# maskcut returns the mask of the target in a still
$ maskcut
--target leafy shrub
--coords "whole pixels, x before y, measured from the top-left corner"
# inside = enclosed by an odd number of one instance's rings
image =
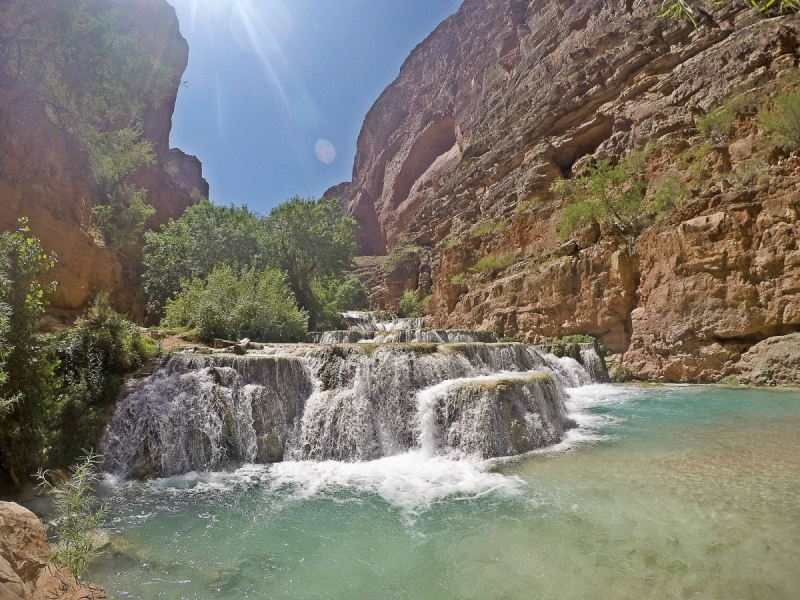
[[[451,278],[451,283],[454,285],[467,285],[469,281],[465,273],[458,273]]]
[[[474,265],[470,269],[469,271],[493,277],[503,271],[514,263],[516,258],[511,254],[502,254],[500,255],[488,255],[483,257]]]
[[[156,354],[155,343],[148,337],[140,336],[137,326],[112,310],[105,295],[99,295],[72,329],[58,336],[53,347],[58,364],[55,373],[59,381],[55,407],[56,414],[53,425],[54,436],[51,444],[50,461],[58,465],[68,465],[78,458],[86,448],[95,447],[102,434],[108,411],[117,398],[125,377],[137,370]]]
[[[41,463],[46,442],[46,420],[54,384],[53,371],[55,364],[48,354],[46,340],[37,334],[38,325],[46,306],[45,294],[54,289],[56,284],[45,285],[39,280],[55,263],[55,257],[45,255],[38,239],[30,235],[26,219],[20,219],[21,228],[14,232],[0,233],[0,303],[3,307],[4,321],[5,370],[6,376],[0,383],[0,398],[4,399],[5,410],[0,429],[0,469],[19,487],[19,477],[34,472]]]
[[[51,546],[51,559],[68,569],[76,578],[81,578],[86,572],[90,563],[101,553],[96,542],[96,532],[102,521],[108,512],[108,507],[100,503],[92,494],[97,478],[97,471],[101,457],[91,453],[70,469],[72,475],[64,484],[53,485],[47,479],[47,473],[40,470],[37,476],[42,489],[52,495],[56,518],[56,528],[57,542]]]
[[[156,209],[146,202],[147,189],[130,185],[122,185],[110,196],[107,204],[97,205],[92,208],[92,214],[95,224],[108,244],[118,248],[124,248],[140,243],[147,220],[156,213]]]
[[[686,188],[681,182],[679,176],[671,176],[664,181],[659,189],[655,192],[650,200],[649,210],[654,218],[659,219],[663,217],[670,209],[680,204],[686,193]]]
[[[600,161],[590,168],[590,174],[576,179],[560,179],[555,181],[551,188],[557,195],[570,201],[561,214],[558,232],[562,239],[567,239],[576,228],[593,221],[603,224],[615,224],[628,234],[637,230],[637,221],[641,214],[646,184],[641,177],[641,156],[637,153],[621,161],[617,166],[613,167],[605,161]]]
[[[369,300],[365,289],[356,276],[349,276],[342,280],[331,278],[324,280],[317,279],[312,282],[313,297],[316,304],[317,319],[316,324],[316,330],[335,330],[341,328],[341,312],[352,310],[365,310],[369,308]]]
[[[518,293],[514,290],[510,290],[507,294],[507,299],[510,304],[516,304],[516,303],[518,299]]]
[[[444,244],[444,249],[453,249],[460,246],[463,242],[462,238],[454,235],[447,238]]]
[[[399,301],[399,308],[400,316],[407,318],[415,318],[422,317],[432,296],[427,296],[426,298],[420,299],[418,293],[412,290],[406,290]]]
[[[509,224],[505,219],[498,221],[482,221],[476,224],[471,228],[470,233],[476,237],[481,237],[490,234],[496,233],[505,230]]]
[[[718,140],[722,139],[728,135],[730,128],[738,114],[753,106],[754,100],[751,94],[735,93],[721,104],[697,119],[697,127],[700,133],[706,138]]]
[[[260,270],[252,269],[242,271],[226,265],[215,267],[206,280],[196,279],[187,285],[175,299],[168,301],[164,323],[168,327],[195,327],[203,340],[209,341],[219,337],[233,339],[245,337],[266,342],[289,342],[302,340],[307,330],[308,317],[306,312],[298,310],[284,275],[273,269]]]
[[[367,310],[370,305],[367,293],[361,281],[355,276],[350,276],[337,283],[335,297],[336,307],[338,311]]]
[[[777,96],[772,102],[770,108],[760,111],[758,115],[758,122],[766,132],[776,135],[786,146],[795,147],[800,143],[800,87]]]

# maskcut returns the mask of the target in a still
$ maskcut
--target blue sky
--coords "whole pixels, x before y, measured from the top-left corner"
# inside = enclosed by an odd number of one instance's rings
[[[396,77],[405,58],[441,21],[457,10],[462,0],[168,0],[177,10],[183,36],[189,41],[190,57],[174,115],[171,145],[197,156],[204,164],[204,174],[211,185],[211,200],[219,204],[244,204],[262,214],[294,195],[319,197],[331,185],[350,180],[357,137],[366,112],[386,86]]]

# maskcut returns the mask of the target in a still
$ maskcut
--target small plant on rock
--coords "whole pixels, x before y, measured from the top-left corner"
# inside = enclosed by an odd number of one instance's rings
[[[800,87],[780,95],[774,99],[770,108],[760,111],[758,115],[758,122],[766,132],[773,134],[787,147],[795,147],[800,145]]]
[[[109,509],[93,496],[93,487],[97,480],[97,472],[101,457],[91,451],[77,464],[71,468],[71,477],[64,483],[54,484],[47,480],[47,471],[39,471],[37,477],[40,483],[40,488],[54,496],[54,505],[56,513],[55,528],[58,540],[52,547],[51,559],[66,568],[77,578],[81,578],[86,572],[90,563],[101,553],[97,545],[96,531]]]
[[[501,272],[505,270],[515,262],[514,256],[510,254],[504,254],[500,255],[491,255],[485,256],[469,269],[472,272],[493,277],[497,276]]]

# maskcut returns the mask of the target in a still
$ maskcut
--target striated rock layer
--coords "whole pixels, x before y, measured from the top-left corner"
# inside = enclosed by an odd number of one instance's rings
[[[9,502],[0,502],[0,599],[8,600],[104,600],[108,597],[101,589],[94,585],[78,581],[65,569],[48,564],[50,549],[44,530],[39,520],[33,513],[17,504]]]
[[[50,300],[54,307],[70,310],[80,309],[99,289],[108,292],[118,310],[141,315],[143,308],[136,257],[113,252],[89,234],[91,207],[100,200],[100,194],[83,155],[46,114],[44,107],[24,95],[18,84],[0,75],[0,230],[16,230],[18,217],[29,217],[32,234],[41,239],[46,251],[57,253],[58,264],[52,276],[60,285]],[[188,45],[180,33],[175,10],[164,0],[133,0],[117,4],[115,19],[120,31],[136,34],[151,54],[172,70],[173,75],[169,92],[157,105],[147,104],[143,118],[144,135],[153,143],[156,159],[155,164],[143,166],[130,182],[147,188],[147,201],[158,210],[149,225],[154,227],[180,215],[195,201],[191,195],[194,188],[207,197],[208,185],[202,177],[202,167],[196,158],[169,148],[169,137],[178,88],[188,60]],[[4,20],[5,4],[0,2],[0,43],[18,24]]]
[[[694,26],[657,17],[658,7],[651,2],[608,3],[597,0],[466,0],[459,11],[440,25],[406,60],[396,81],[388,87],[368,113],[359,138],[352,180],[329,191],[361,225],[360,242],[364,253],[390,256],[360,259],[357,271],[376,306],[393,309],[405,288],[431,296],[427,326],[451,329],[475,328],[534,343],[573,334],[591,334],[600,338],[634,377],[666,381],[714,381],[737,372],[742,353],[761,340],[800,331],[800,190],[800,159],[764,135],[753,108],[738,115],[725,135],[700,137],[697,119],[738,92],[753,97],[781,82],[798,80],[797,34],[800,22],[796,16],[765,18],[733,2],[711,10]],[[610,228],[586,227],[565,245],[557,231],[563,204],[549,190],[555,178],[579,175],[595,160],[615,161],[633,151],[645,149],[648,196],[674,179],[683,190],[670,198],[678,207],[633,240]],[[498,259],[500,267],[482,273],[469,270],[487,254]]]

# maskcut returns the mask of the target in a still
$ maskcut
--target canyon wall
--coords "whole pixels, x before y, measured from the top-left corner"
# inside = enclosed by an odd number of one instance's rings
[[[690,22],[658,18],[658,4],[636,0],[625,3],[591,0],[466,0],[458,12],[440,25],[406,60],[396,81],[387,88],[367,115],[358,142],[352,181],[328,191],[359,224],[362,252],[357,268],[376,306],[392,308],[406,288],[431,296],[427,308],[429,326],[490,330],[507,337],[534,343],[580,333],[601,338],[623,370],[638,378],[665,381],[713,381],[742,372],[741,355],[761,340],[800,331],[799,157],[763,133],[754,108],[738,110],[726,132],[702,136],[697,121],[735,95],[755,97],[797,77],[797,16],[763,16],[734,2],[699,13],[696,29]],[[549,190],[556,179],[580,176],[598,159],[614,163],[635,151],[646,151],[645,174],[648,198],[663,189],[674,208],[656,216],[634,237],[595,222],[565,240],[558,231],[565,202]],[[476,263],[487,255],[496,259],[496,269],[475,272]]]
[[[58,265],[46,276],[58,282],[58,290],[49,298],[53,307],[70,311],[80,310],[99,290],[107,292],[118,310],[136,315],[144,313],[137,250],[116,253],[91,232],[91,207],[101,202],[101,193],[84,154],[70,136],[49,117],[42,102],[33,101],[20,82],[6,75],[0,78],[0,230],[15,230],[19,217],[28,217],[32,234],[40,238],[46,251],[57,253]],[[151,55],[172,70],[168,93],[158,102],[146,103],[142,120],[143,133],[153,144],[155,163],[141,167],[130,182],[147,189],[147,202],[157,210],[147,226],[157,227],[171,218],[176,218],[195,201],[192,195],[194,188],[207,197],[208,185],[202,177],[202,167],[196,158],[169,148],[169,137],[178,89],[188,61],[188,45],[180,33],[178,20],[174,10],[165,0],[133,0],[115,4],[115,28],[122,34],[135,34]],[[10,40],[19,24],[5,19],[1,38]],[[0,19],[4,18],[11,3],[0,3]]]

